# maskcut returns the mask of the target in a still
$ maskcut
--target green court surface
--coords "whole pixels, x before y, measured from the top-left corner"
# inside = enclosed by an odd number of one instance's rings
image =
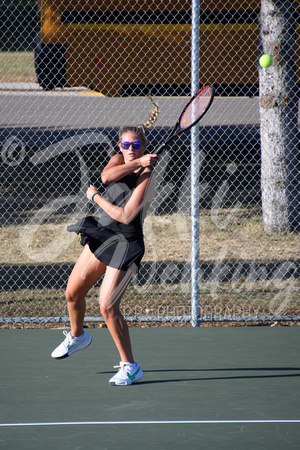
[[[61,330],[0,330],[1,342],[1,372],[0,449],[73,449],[213,449],[247,450],[278,449],[300,449],[300,358],[299,347],[300,327],[214,327],[210,328],[170,327],[135,328],[130,329],[135,356],[144,371],[144,378],[137,384],[125,387],[110,386],[108,380],[116,370],[112,367],[118,363],[118,355],[107,329],[103,328],[89,330],[94,339],[91,346],[63,360],[53,360],[49,354],[64,338]]]

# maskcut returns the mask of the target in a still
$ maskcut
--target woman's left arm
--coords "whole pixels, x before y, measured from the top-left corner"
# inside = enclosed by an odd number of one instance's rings
[[[98,205],[100,207],[115,220],[128,225],[137,215],[140,211],[147,203],[151,202],[154,194],[155,186],[155,177],[152,171],[147,167],[138,179],[136,187],[124,207],[120,207],[109,202],[100,195],[95,187],[91,185],[88,189],[86,198],[91,199],[94,194],[93,199]]]

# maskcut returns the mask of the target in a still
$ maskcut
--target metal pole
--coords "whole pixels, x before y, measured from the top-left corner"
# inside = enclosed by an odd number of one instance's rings
[[[200,170],[199,149],[199,127],[198,124],[191,129],[191,323],[194,328],[200,325],[200,299],[199,276],[199,174]],[[191,67],[191,94],[193,95],[199,90],[199,69],[200,15],[200,0],[192,0],[192,24]]]

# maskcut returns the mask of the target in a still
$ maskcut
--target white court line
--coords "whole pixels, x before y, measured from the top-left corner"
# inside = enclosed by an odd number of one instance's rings
[[[229,424],[254,424],[275,423],[273,424],[282,423],[300,423],[300,419],[294,419],[290,420],[282,419],[284,420],[276,419],[268,419],[264,420],[176,420],[146,421],[97,421],[75,422],[44,422],[22,423],[0,423],[0,427],[21,427],[44,426],[79,425],[137,425],[144,424],[149,425],[172,424]]]

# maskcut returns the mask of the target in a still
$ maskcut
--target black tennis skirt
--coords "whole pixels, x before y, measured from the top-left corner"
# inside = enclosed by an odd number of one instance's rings
[[[88,245],[93,254],[102,262],[106,265],[123,271],[130,269],[135,272],[139,269],[140,263],[145,251],[144,243],[141,237],[137,238],[136,236],[126,237],[121,233],[118,233],[100,225],[98,221],[93,216],[88,216],[73,225],[68,226],[67,230],[81,235],[81,240],[80,242],[82,246]]]

